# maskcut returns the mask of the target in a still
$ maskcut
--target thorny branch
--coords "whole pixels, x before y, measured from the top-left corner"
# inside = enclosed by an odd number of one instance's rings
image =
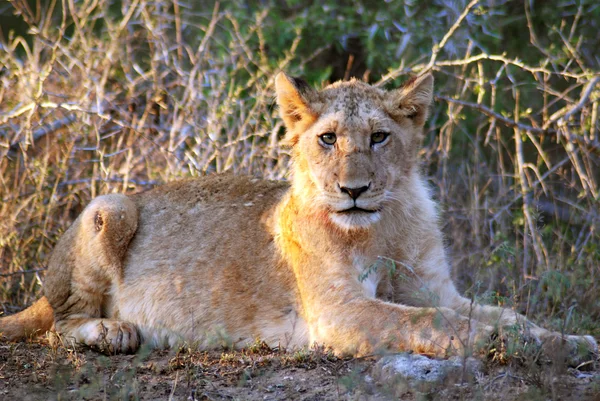
[[[422,74],[429,71],[443,72],[445,76],[462,83],[463,90],[454,94],[440,92],[435,95],[436,100],[447,103],[449,119],[442,128],[442,137],[451,133],[455,127],[461,129],[457,115],[463,113],[473,119],[477,113],[487,117],[487,123],[481,122],[478,129],[484,129],[487,124],[486,145],[490,136],[495,134],[498,141],[499,161],[503,176],[513,175],[503,170],[505,162],[501,159],[502,149],[507,147],[505,136],[498,123],[514,130],[513,138],[515,145],[511,157],[515,170],[514,175],[519,185],[511,189],[517,195],[497,212],[492,212],[490,223],[491,238],[495,237],[493,223],[503,211],[521,200],[526,223],[524,227],[523,242],[524,249],[523,272],[524,277],[529,276],[528,267],[531,263],[527,256],[529,246],[534,250],[536,261],[535,265],[550,268],[551,263],[546,246],[539,232],[534,211],[536,205],[545,205],[544,210],[560,210],[549,206],[549,201],[537,201],[535,187],[541,184],[545,196],[549,196],[547,180],[549,176],[565,170],[565,164],[570,163],[572,172],[577,176],[592,205],[598,199],[597,170],[600,147],[598,140],[598,114],[600,71],[587,68],[579,54],[578,45],[571,45],[583,10],[580,6],[571,26],[565,25],[557,32],[566,50],[562,60],[554,53],[543,47],[533,29],[532,12],[527,1],[525,8],[531,44],[542,56],[538,66],[528,64],[507,54],[488,54],[482,47],[479,54],[472,55],[472,47],[468,47],[463,58],[444,59],[440,57],[445,46],[460,32],[463,22],[478,1],[470,1],[459,17],[443,37],[439,44],[433,46],[429,62],[400,67],[386,74],[377,84],[380,85],[406,73]],[[513,101],[513,111],[508,107],[511,102],[506,99],[505,93],[520,93],[520,86],[536,84],[537,96],[543,99],[544,107],[540,112],[520,106],[518,96]],[[562,144],[567,157],[553,167],[548,155],[548,146],[546,142],[550,139],[554,143]],[[570,213],[561,209],[561,216],[567,216],[576,221],[586,221],[576,217],[576,212],[591,217],[595,206]],[[523,134],[534,144],[537,154],[528,149],[522,139]],[[540,178],[535,183],[531,182],[526,169],[530,169]],[[535,159],[542,161],[548,171],[541,173]],[[485,71],[498,71],[488,79]],[[561,87],[562,82],[569,82],[568,91]],[[500,99],[498,89],[502,85],[504,98]],[[578,98],[572,95],[581,87]],[[506,85],[502,80],[508,80],[511,85]],[[593,222],[590,229],[597,225]],[[477,96],[472,96],[476,89]]]
[[[460,26],[471,10],[480,0],[472,0],[465,8],[454,24],[450,28],[439,43],[434,45],[432,50],[432,54],[429,62],[426,67],[424,72],[430,70],[435,64],[438,55],[440,51],[444,49],[449,40],[455,32]]]
[[[576,113],[582,109],[588,102],[591,94],[600,80],[600,76],[596,76],[587,83],[585,88],[582,93],[580,100],[573,107],[569,109],[565,107],[559,110],[552,115],[544,125],[544,129],[546,129],[550,126],[555,123],[562,125],[572,117]]]
[[[440,94],[436,94],[434,99],[443,101],[450,103],[468,107],[479,111],[483,114],[501,122],[508,127],[515,128],[536,134],[555,134],[559,131],[550,127],[549,123],[547,128],[536,127],[519,122],[516,121],[495,112],[489,108],[482,104],[465,101],[458,99],[454,99]],[[585,138],[574,135],[568,135],[568,139],[572,141],[576,141],[580,140],[592,149],[600,151],[600,142],[596,140],[589,140]],[[572,110],[567,113],[562,120],[566,121],[572,114],[571,111],[576,112],[576,110]],[[561,122],[558,117],[554,122]],[[580,105],[581,102],[577,104]]]

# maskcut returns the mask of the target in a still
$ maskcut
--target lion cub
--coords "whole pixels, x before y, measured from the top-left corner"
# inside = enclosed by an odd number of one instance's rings
[[[300,347],[321,343],[341,354],[365,355],[381,349],[394,351],[407,350],[438,356],[462,351],[487,340],[499,327],[518,324],[537,340],[548,343],[562,338],[559,334],[546,331],[512,310],[474,304],[459,294],[451,280],[435,207],[416,159],[433,93],[433,77],[426,74],[408,82],[399,90],[385,91],[356,80],[338,82],[317,92],[301,80],[280,73],[276,78],[277,101],[287,129],[286,143],[292,148],[292,183],[262,181],[254,178],[219,175],[171,183],[139,195],[104,195],[92,201],[59,242],[51,258],[45,284],[45,297],[28,310],[0,320],[0,330],[10,339],[48,328],[54,319],[55,327],[64,337],[109,352],[134,352],[142,341],[157,346],[173,346],[184,340],[208,347],[216,340],[240,347],[259,337],[271,346]],[[596,350],[593,337],[566,336],[573,350],[578,344]],[[391,274],[384,261],[396,261],[397,274]]]

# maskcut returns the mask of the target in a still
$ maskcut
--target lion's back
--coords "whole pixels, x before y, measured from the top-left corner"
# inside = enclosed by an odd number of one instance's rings
[[[279,200],[289,186],[288,182],[280,181],[264,180],[250,176],[239,176],[231,174],[215,174],[202,177],[179,180],[159,186],[151,190],[131,196],[140,208],[162,208],[168,205],[169,208],[179,207],[188,208],[201,204],[236,206],[241,201],[249,202],[256,201],[256,206],[268,207]]]
[[[255,246],[272,241],[272,213],[289,185],[285,182],[261,180],[253,177],[224,174],[173,182],[144,193],[132,197],[138,208],[139,214],[138,230],[131,243],[129,257],[139,255],[146,259],[173,261],[190,254],[197,259],[211,258],[216,260],[224,257],[230,259],[244,254],[248,246],[252,244],[253,254],[248,256],[256,257],[257,253]]]

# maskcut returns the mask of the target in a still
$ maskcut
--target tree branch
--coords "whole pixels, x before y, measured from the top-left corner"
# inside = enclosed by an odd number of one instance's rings
[[[551,128],[535,127],[515,121],[500,114],[481,104],[479,104],[451,98],[447,96],[436,94],[435,97],[436,100],[442,100],[451,103],[456,104],[474,109],[498,121],[511,128],[516,128],[536,134],[542,134],[546,133],[553,134],[557,134],[557,130]],[[580,141],[595,150],[600,151],[600,143],[596,140],[587,140],[581,136],[566,133],[565,131],[560,134],[565,136],[571,141]],[[572,111],[576,112],[577,110]]]
[[[533,133],[540,134],[550,132],[555,132],[554,130],[544,129],[517,122],[513,120],[503,116],[500,114],[483,105],[479,104],[451,98],[440,94],[436,94],[435,97],[436,100],[442,100],[447,102],[456,104],[475,109],[490,117],[495,119],[501,122],[507,126],[513,128],[518,128],[522,130],[529,131]]]
[[[568,121],[571,116],[582,108],[588,101],[591,94],[593,90],[600,80],[600,76],[596,76],[590,81],[589,81],[582,93],[580,100],[568,111],[566,107],[561,109],[554,113],[544,125],[543,128],[546,129],[552,124],[557,123],[561,126],[564,122]]]

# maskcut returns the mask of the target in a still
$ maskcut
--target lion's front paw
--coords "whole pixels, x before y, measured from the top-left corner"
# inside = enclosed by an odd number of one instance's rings
[[[588,335],[584,336],[568,335],[564,337],[557,333],[552,333],[555,335],[551,338],[545,340],[550,343],[548,348],[553,351],[553,355],[546,354],[551,358],[554,356],[563,356],[569,366],[576,367],[585,362],[591,361],[598,356],[598,344],[595,338]],[[547,347],[545,343],[544,345],[545,349]]]
[[[565,363],[569,366],[576,367],[585,362],[591,361],[598,356],[598,345],[596,339],[591,336],[562,335],[561,333],[547,331],[539,328],[536,330],[531,330],[530,336],[534,338],[536,343],[541,347],[542,355],[547,362],[558,363]]]
[[[83,325],[80,329],[80,336],[81,342],[101,352],[110,354],[123,353],[130,353],[134,352],[138,349],[140,340],[136,326],[130,323],[113,320],[101,319],[91,321]]]

